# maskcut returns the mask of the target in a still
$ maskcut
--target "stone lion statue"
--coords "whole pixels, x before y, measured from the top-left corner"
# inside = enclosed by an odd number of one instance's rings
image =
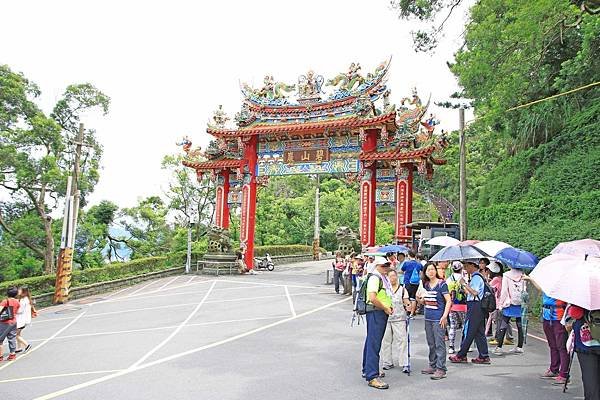
[[[338,247],[337,251],[345,255],[352,253],[354,249],[354,244],[357,239],[356,234],[348,227],[342,226],[337,229],[335,233],[338,243]]]
[[[215,225],[210,225],[207,230],[208,240],[208,252],[213,253],[229,253],[231,250],[231,240],[229,230]]]

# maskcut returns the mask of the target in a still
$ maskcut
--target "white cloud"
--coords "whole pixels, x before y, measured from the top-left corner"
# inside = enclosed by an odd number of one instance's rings
[[[350,62],[359,61],[365,70],[370,70],[393,54],[389,83],[395,103],[415,85],[424,99],[431,92],[433,100],[443,100],[457,88],[456,81],[445,65],[458,45],[458,36],[464,27],[461,17],[457,16],[448,33],[448,38],[435,55],[416,54],[412,49],[408,23],[398,19],[385,0],[322,1],[308,0],[298,2],[280,1],[198,2],[182,1],[23,1],[0,4],[1,29],[0,61],[21,72],[41,86],[43,106],[48,112],[67,84],[90,81],[112,98],[111,113],[105,118],[91,117],[83,122],[97,130],[105,149],[101,179],[91,199],[93,203],[107,198],[122,206],[132,206],[139,197],[160,193],[166,185],[167,177],[159,168],[163,155],[180,151],[174,144],[185,134],[190,135],[195,144],[206,145],[209,139],[205,132],[207,120],[218,103],[232,116],[239,108],[241,98],[237,82],[245,81],[258,86],[266,73],[273,74],[277,80],[296,82],[298,76],[311,68],[328,78],[346,69]],[[434,108],[443,129],[457,129],[458,112]]]

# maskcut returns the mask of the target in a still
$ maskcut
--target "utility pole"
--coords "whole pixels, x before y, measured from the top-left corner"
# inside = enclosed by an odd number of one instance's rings
[[[63,228],[61,236],[61,244],[58,258],[54,298],[53,299],[53,304],[61,304],[67,302],[69,298],[69,292],[71,284],[73,251],[76,232],[80,198],[80,193],[78,189],[78,183],[80,172],[80,162],[84,136],[84,124],[80,123],[78,134],[75,143],[75,155],[72,176],[68,178],[67,185],[67,190],[65,194],[65,204],[63,224]]]
[[[466,188],[467,183],[466,174],[466,149],[465,126],[464,108],[461,106],[459,109],[459,141],[460,155],[459,168],[460,180],[459,205],[460,219],[459,224],[461,241],[467,240],[467,211]]]
[[[313,249],[313,260],[320,260],[320,231],[319,198],[319,187],[320,179],[318,173],[316,176],[316,180],[315,205],[315,221],[314,226]]]

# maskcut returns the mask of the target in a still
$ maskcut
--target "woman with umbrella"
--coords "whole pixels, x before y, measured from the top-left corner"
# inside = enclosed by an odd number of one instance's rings
[[[522,322],[522,311],[523,295],[526,291],[525,280],[523,279],[524,275],[523,271],[515,268],[512,268],[503,275],[498,310],[502,314],[501,326],[497,334],[497,346],[493,353],[499,356],[503,354],[502,348],[507,329],[508,324],[512,318],[515,318],[518,332],[518,340],[517,347],[512,351],[516,354],[522,354],[523,350],[524,336]]]

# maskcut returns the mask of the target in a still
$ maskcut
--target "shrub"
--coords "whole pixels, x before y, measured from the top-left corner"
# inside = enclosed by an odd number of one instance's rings
[[[107,281],[139,275],[150,272],[159,271],[165,269],[171,266],[166,262],[167,257],[149,257],[122,263],[115,263],[99,268],[93,268],[82,270],[73,270],[72,281],[72,288],[83,286],[94,283]],[[54,291],[56,276],[53,274],[20,279],[11,281],[0,282],[0,296],[4,293],[8,287],[15,286],[28,286],[34,296],[45,293],[50,293]]]
[[[254,256],[261,257],[268,253],[272,256],[300,255],[305,254],[313,254],[312,246],[304,245],[270,245],[266,246],[256,246],[254,250]],[[327,251],[322,248],[319,249],[323,253]]]

